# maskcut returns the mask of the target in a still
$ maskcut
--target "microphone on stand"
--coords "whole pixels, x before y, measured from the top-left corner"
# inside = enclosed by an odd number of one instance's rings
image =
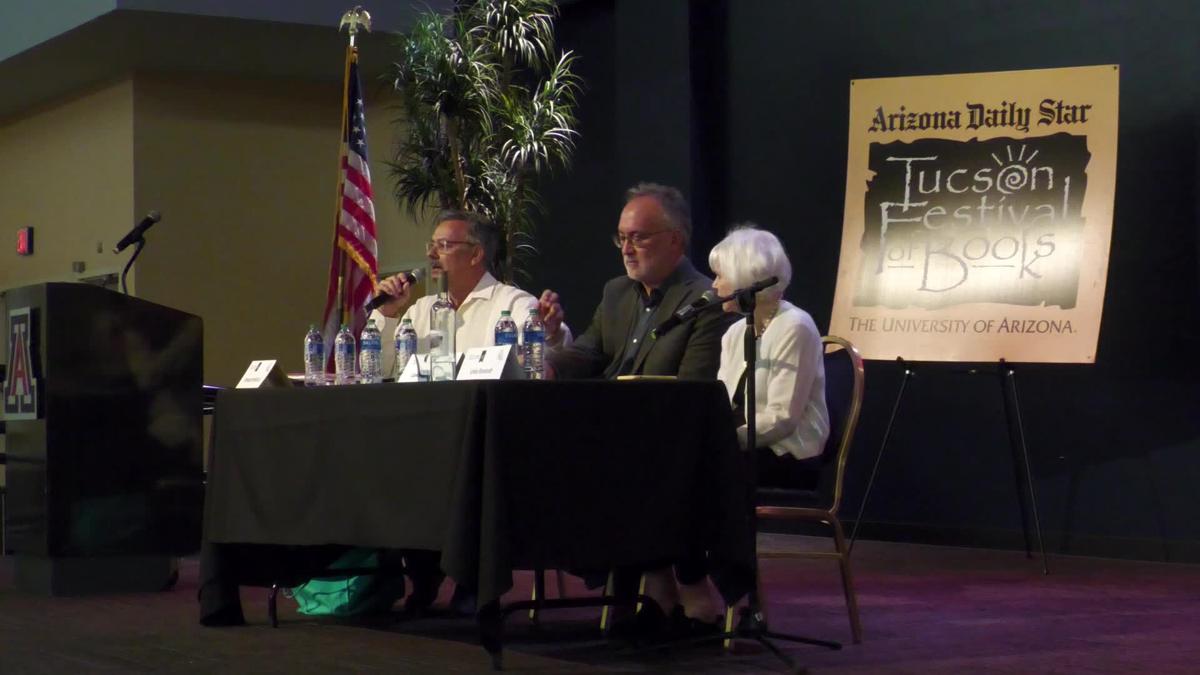
[[[721,306],[724,302],[748,295],[752,296],[758,292],[777,284],[779,279],[776,275],[753,283],[749,286],[735,291],[727,296],[717,296],[715,292],[711,290],[707,291],[699,298],[676,312],[651,332],[652,339],[658,339],[677,326],[693,319],[701,312],[713,306]]]
[[[710,289],[696,300],[677,311],[651,332],[652,339],[657,339],[682,323],[692,319],[700,312],[721,299]]]
[[[132,244],[141,239],[146,230],[161,220],[161,214],[155,210],[151,210],[138,224],[117,243],[113,250],[113,253],[119,253]]]
[[[366,304],[365,308],[368,313],[376,309],[394,299],[394,296],[382,293],[373,298]],[[423,277],[425,272],[423,268],[417,268],[412,270],[400,273],[399,276],[405,277],[407,283],[411,285],[419,282]]]
[[[749,286],[734,291],[729,297],[729,299],[737,299],[740,311],[744,313],[752,311],[754,307],[757,293],[765,289],[777,284],[779,280],[777,276],[772,276],[753,283]]]
[[[739,289],[732,294],[735,296],[740,295],[744,293],[755,294],[769,287],[776,285],[779,281],[777,276],[772,276],[765,279],[758,281],[743,289]]]

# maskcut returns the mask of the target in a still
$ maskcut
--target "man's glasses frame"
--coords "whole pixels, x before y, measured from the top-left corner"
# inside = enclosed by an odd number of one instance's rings
[[[477,245],[478,242],[467,240],[436,239],[426,242],[425,250],[427,254],[432,253],[435,249],[440,253],[448,253],[454,246],[462,244]]]
[[[672,231],[669,229],[663,229],[652,232],[634,232],[627,235],[620,232],[614,233],[611,238],[614,245],[619,249],[623,249],[628,242],[636,248],[642,249],[648,246],[651,238],[662,233]]]

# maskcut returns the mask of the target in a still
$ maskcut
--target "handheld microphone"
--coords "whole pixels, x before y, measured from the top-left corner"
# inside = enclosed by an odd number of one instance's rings
[[[390,295],[381,293],[369,301],[366,305],[365,308],[368,313],[376,309],[395,298]],[[424,268],[417,268],[412,270],[400,273],[400,276],[405,277],[409,284],[415,284],[423,278],[424,274]]]
[[[696,300],[677,311],[651,332],[651,338],[657,339],[675,327],[693,318],[704,309],[719,299],[713,290],[708,290]]]
[[[146,231],[153,225],[161,220],[161,214],[155,210],[151,210],[138,224],[117,243],[113,250],[113,253],[119,253],[132,244],[140,240]]]

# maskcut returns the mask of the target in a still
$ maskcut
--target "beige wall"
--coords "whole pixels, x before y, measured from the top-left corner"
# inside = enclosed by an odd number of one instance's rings
[[[86,267],[85,276],[108,271],[119,271],[125,260],[111,253],[112,244],[130,228],[134,210],[133,159],[133,82],[127,80],[80,94],[74,98],[31,111],[19,117],[0,120],[0,243],[0,289],[47,281],[70,281],[79,277],[72,273],[72,261],[82,261]],[[15,256],[15,238],[18,227],[34,226],[35,254],[27,257]]]
[[[327,283],[336,199],[340,87],[300,83],[138,76],[134,92],[135,213],[156,209],[164,215],[138,265],[138,296],[202,316],[205,324],[205,369],[207,382],[232,386],[252,359],[279,358],[285,370],[299,371],[302,336],[309,323],[320,323]],[[391,144],[389,111],[377,104],[368,106],[367,117],[383,270],[417,258],[429,228],[416,226],[391,200],[385,161]]]
[[[336,192],[340,85],[140,75],[0,123],[0,221],[12,241],[19,226],[35,226],[35,255],[18,259],[11,247],[0,248],[0,288],[120,271],[130,252],[112,255],[112,244],[149,210],[159,210],[164,218],[148,235],[148,244],[130,276],[130,291],[141,297],[199,315],[205,322],[205,375],[209,383],[232,385],[252,358],[278,358],[286,370],[300,369],[299,346],[307,323],[321,321],[328,272]],[[387,100],[368,104],[367,116],[379,229],[381,270],[396,270],[419,262],[428,224],[417,225],[393,202],[385,163],[393,143]],[[83,276],[70,272],[73,260],[85,263]]]

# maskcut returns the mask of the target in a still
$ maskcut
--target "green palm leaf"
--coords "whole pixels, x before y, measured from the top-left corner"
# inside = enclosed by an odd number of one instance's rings
[[[424,13],[408,33],[397,38],[398,60],[393,64],[392,83],[400,97],[401,116],[395,121],[406,128],[389,164],[396,199],[414,213],[429,206],[468,208],[486,215],[502,229],[506,244],[505,280],[526,276],[527,262],[538,253],[535,245],[536,217],[544,212],[535,186],[538,176],[569,165],[578,135],[575,111],[583,83],[571,69],[577,57],[572,53],[556,54],[553,25],[558,10],[552,0],[475,0],[448,14]]]

